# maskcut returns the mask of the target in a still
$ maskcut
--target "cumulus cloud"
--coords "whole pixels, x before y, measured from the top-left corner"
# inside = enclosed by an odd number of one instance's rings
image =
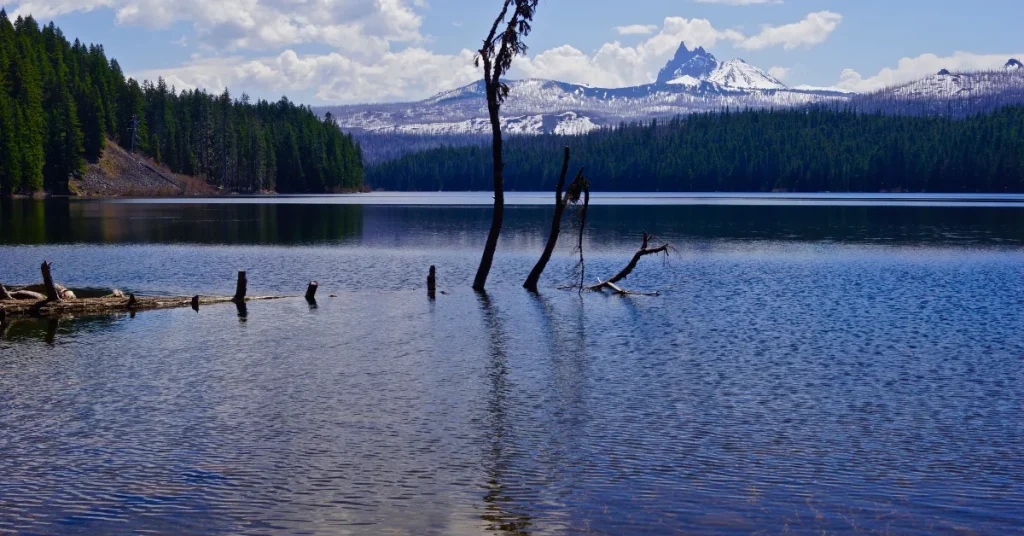
[[[742,41],[737,46],[746,49],[761,49],[776,46],[783,46],[787,51],[802,46],[816,45],[825,41],[837,28],[843,19],[843,15],[827,11],[822,11],[809,14],[800,22],[775,27],[765,26],[759,34]]]
[[[514,64],[518,72],[530,78],[548,78],[603,87],[620,87],[650,83],[656,79],[656,73],[673,55],[682,41],[691,47],[713,47],[720,42],[727,42],[746,49],[757,49],[779,46],[790,49],[800,45],[811,45],[823,42],[838,25],[843,16],[829,12],[810,13],[801,22],[777,27],[764,27],[759,35],[748,37],[733,29],[717,30],[708,19],[666,18],[660,31],[636,46],[625,46],[617,41],[605,44],[591,55],[569,45],[554,48],[531,57],[518,58]]]
[[[415,43],[423,40],[420,31],[422,20],[414,8],[420,2],[403,0],[216,0],[178,0],[171,2],[164,0],[28,0],[16,6],[15,14],[30,14],[43,19],[68,13],[106,8],[114,9],[117,24],[164,28],[180,21],[190,21],[199,41],[219,50],[271,50],[304,43],[322,43],[349,53],[370,56],[387,52],[391,41]]]
[[[792,69],[778,66],[774,66],[768,70],[768,74],[780,81],[785,81],[789,74]]]
[[[782,0],[694,0],[698,3],[717,4],[737,5],[741,6],[767,4],[779,4],[783,3]]]
[[[851,91],[868,92],[895,85],[907,83],[936,73],[942,69],[947,69],[953,72],[993,70],[1002,68],[1011,57],[1022,57],[1024,53],[986,54],[976,54],[965,52],[956,52],[951,56],[943,57],[930,53],[911,58],[907,57],[900,59],[895,68],[887,67],[875,75],[865,78],[854,69],[847,69],[842,72],[837,87]]]
[[[237,92],[243,91],[279,94],[314,88],[317,99],[326,102],[371,102],[404,99],[414,96],[423,96],[470,83],[479,78],[479,72],[473,64],[473,53],[467,50],[455,55],[438,55],[418,47],[411,47],[399,52],[388,52],[370,65],[337,53],[300,55],[289,49],[276,56],[256,59],[228,57],[196,58],[181,67],[148,71],[137,73],[137,78],[153,80],[160,76],[179,90],[200,88],[215,92],[230,88]]]
[[[619,35],[649,35],[654,33],[658,29],[658,25],[649,25],[633,24],[635,25],[619,26],[614,29]]]

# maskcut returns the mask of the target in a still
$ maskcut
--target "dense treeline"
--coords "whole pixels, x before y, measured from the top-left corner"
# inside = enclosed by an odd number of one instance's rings
[[[329,115],[321,121],[309,108],[293,104],[284,98],[275,103],[232,98],[226,89],[220,96],[197,90],[177,92],[162,80],[141,83],[125,77],[116,60],[107,60],[102,46],[68,42],[53,23],[41,28],[31,17],[17,19],[13,24],[0,9],[0,189],[4,194],[37,192],[68,193],[68,179],[82,175],[86,161],[97,161],[108,139],[150,157],[179,173],[201,177],[216,186],[238,191],[322,192],[361,188],[363,176],[362,152],[352,136],[343,134]]]
[[[384,132],[364,132],[354,134],[362,149],[365,165],[394,159],[409,153],[431,149],[441,146],[459,147],[469,145],[482,146],[489,145],[492,140],[490,134],[480,133],[454,134],[423,134]]]
[[[889,191],[940,192],[1024,192],[1024,107],[1012,107],[959,120],[945,117],[903,117],[828,110],[752,111],[697,114],[668,121],[624,125],[579,136],[520,136],[505,140],[505,185],[510,191],[551,190],[557,180],[562,146],[571,146],[575,165],[584,165],[594,191],[634,191],[751,192],[780,191],[808,192]],[[444,147],[408,155],[367,168],[370,186],[388,190],[489,190],[491,160],[488,147]]]

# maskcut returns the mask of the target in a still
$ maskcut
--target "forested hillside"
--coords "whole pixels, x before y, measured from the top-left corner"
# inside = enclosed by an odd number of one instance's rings
[[[177,173],[201,177],[213,185],[235,191],[323,192],[360,189],[364,170],[360,148],[350,135],[343,134],[330,116],[320,120],[309,108],[293,104],[283,97],[279,102],[252,101],[245,95],[233,100],[228,91],[218,95],[192,90],[177,92],[160,80],[154,83],[126,78],[116,60],[108,60],[102,46],[70,43],[53,24],[41,28],[31,17],[10,21],[5,11],[0,10],[0,191],[6,194],[39,192],[68,193],[68,179],[82,174],[86,161],[96,161],[109,139],[162,163]]]
[[[668,121],[626,125],[578,136],[517,136],[505,140],[505,183],[508,190],[553,190],[560,168],[562,146],[572,147],[574,166],[584,166],[595,191],[763,192],[776,190],[800,192],[868,192],[891,191],[939,192],[1024,192],[1024,107],[1011,107],[967,118],[890,116],[821,109],[780,111],[752,111],[697,114]],[[491,160],[489,147],[466,146],[440,148],[411,154],[367,168],[367,180],[372,187],[389,190],[489,190]]]

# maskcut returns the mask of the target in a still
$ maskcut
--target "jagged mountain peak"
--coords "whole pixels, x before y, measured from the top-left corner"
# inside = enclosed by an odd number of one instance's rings
[[[706,79],[719,65],[719,61],[702,47],[690,50],[684,41],[677,50],[675,55],[658,74],[657,84],[665,84],[683,77],[691,77],[698,80]]]

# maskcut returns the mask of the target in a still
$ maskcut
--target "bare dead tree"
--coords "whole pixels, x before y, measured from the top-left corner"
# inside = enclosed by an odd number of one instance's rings
[[[644,231],[641,248],[634,255],[625,268],[611,278],[596,285],[588,287],[587,290],[594,291],[601,291],[607,288],[621,294],[635,294],[618,287],[617,283],[628,277],[634,270],[640,261],[644,256],[663,254],[667,256],[672,247],[666,243],[656,247],[651,247],[650,242],[654,237]]]
[[[542,255],[529,275],[523,286],[531,292],[537,292],[539,280],[554,251],[559,237],[563,215],[567,206],[579,204],[581,197],[585,195],[585,201],[581,208],[581,221],[585,224],[585,213],[589,205],[589,183],[583,174],[583,168],[580,169],[575,178],[563,195],[570,159],[570,150],[567,146],[564,151],[563,165],[555,191],[555,209],[548,241]],[[582,245],[583,224],[580,228],[580,238],[577,248],[580,253],[580,268],[583,264]]]
[[[500,80],[511,66],[514,57],[526,52],[527,48],[521,39],[530,34],[532,20],[539,0],[504,0],[502,9],[476,57],[476,66],[483,65],[485,89],[492,132],[492,146],[494,205],[491,226],[483,254],[472,288],[479,292],[484,291],[503,223],[504,212],[503,163],[503,144],[500,117],[500,108],[510,89]]]

